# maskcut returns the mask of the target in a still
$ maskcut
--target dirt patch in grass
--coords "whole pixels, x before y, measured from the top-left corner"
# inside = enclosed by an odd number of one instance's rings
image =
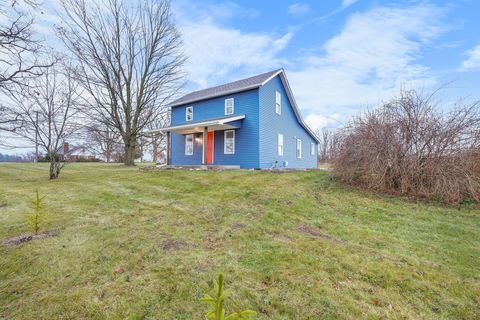
[[[190,247],[189,244],[182,240],[174,239],[169,239],[162,242],[161,247],[164,250],[178,250]]]
[[[287,235],[281,233],[275,232],[271,234],[274,239],[284,242],[292,242],[293,240],[292,238]]]
[[[34,240],[42,239],[57,236],[59,232],[55,231],[46,231],[33,235],[22,235],[6,239],[3,242],[5,245],[12,246],[18,245]]]
[[[314,237],[320,238],[324,240],[326,240],[332,243],[341,244],[346,244],[345,240],[338,239],[330,235],[326,234],[315,228],[309,226],[303,225],[302,225],[297,228],[297,232],[298,231],[302,233],[308,234]]]
[[[231,225],[232,229],[236,230],[240,230],[245,228],[245,224],[244,224],[240,222],[236,222]]]

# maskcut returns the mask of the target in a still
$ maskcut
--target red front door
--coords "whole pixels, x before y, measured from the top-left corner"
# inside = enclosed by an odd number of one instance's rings
[[[207,164],[213,164],[214,145],[214,132],[212,131],[210,132],[208,132],[207,153]]]

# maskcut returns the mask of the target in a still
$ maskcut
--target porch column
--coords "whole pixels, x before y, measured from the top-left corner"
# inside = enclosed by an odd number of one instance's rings
[[[166,164],[169,165],[171,164],[170,153],[170,137],[171,135],[170,131],[167,131],[166,134]]]
[[[207,165],[208,144],[208,127],[204,127],[203,134],[203,152],[202,163],[203,165]]]

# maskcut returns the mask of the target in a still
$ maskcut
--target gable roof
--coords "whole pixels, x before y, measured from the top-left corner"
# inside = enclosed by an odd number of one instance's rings
[[[191,92],[191,93],[185,95],[169,104],[170,107],[173,107],[206,99],[229,94],[244,91],[251,89],[257,88],[284,70],[282,69],[278,69],[251,77],[239,80],[225,84],[205,89]]]
[[[246,91],[247,90],[259,88],[276,76],[279,75],[295,114],[300,124],[311,136],[318,144],[320,141],[316,134],[314,133],[304,121],[301,115],[286,77],[283,69],[278,69],[251,77],[239,80],[225,84],[201,90],[195,91],[185,95],[169,104],[169,107],[174,107],[220,96]]]

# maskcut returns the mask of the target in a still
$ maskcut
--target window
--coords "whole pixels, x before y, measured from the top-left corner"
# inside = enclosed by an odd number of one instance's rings
[[[299,139],[297,139],[296,142],[296,157],[299,159],[301,159],[302,147],[302,141]]]
[[[185,155],[193,155],[194,141],[193,134],[187,134],[189,135],[185,135]]]
[[[283,134],[278,134],[278,156],[283,156]]]
[[[186,108],[186,121],[190,121],[193,120],[193,106],[190,106]]]
[[[235,131],[233,130],[226,130],[228,131],[224,131],[224,154],[234,154],[235,152]]]
[[[315,143],[312,142],[311,145],[311,155],[314,156],[315,154]]]
[[[275,112],[280,115],[281,115],[281,96],[280,92],[276,91],[275,94]]]
[[[230,99],[225,99],[225,115],[229,115],[234,113],[234,98],[228,98]]]

